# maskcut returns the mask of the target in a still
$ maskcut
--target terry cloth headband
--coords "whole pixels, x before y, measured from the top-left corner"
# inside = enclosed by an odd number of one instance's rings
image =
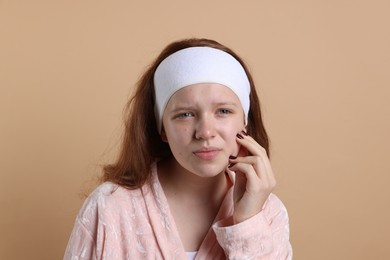
[[[158,130],[161,133],[163,114],[167,104],[172,95],[181,88],[195,84],[202,83],[216,83],[221,84],[231,89],[238,97],[244,110],[245,118],[245,125],[247,123],[250,101],[249,102],[250,86],[248,78],[244,69],[240,63],[231,55],[221,50],[209,47],[191,47],[183,49],[172,54],[162,61],[158,66],[155,72],[154,77],[155,103],[155,113]]]

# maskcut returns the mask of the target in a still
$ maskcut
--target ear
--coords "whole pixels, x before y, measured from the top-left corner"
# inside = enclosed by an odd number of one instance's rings
[[[167,143],[168,142],[166,134],[164,128],[162,127],[160,136],[161,136],[162,141]]]

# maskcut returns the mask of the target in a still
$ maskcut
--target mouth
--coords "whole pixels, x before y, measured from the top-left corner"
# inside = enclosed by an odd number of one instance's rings
[[[194,151],[193,154],[199,158],[203,160],[211,160],[213,159],[219,154],[220,150],[220,149],[212,147],[208,147],[210,148],[204,148]]]

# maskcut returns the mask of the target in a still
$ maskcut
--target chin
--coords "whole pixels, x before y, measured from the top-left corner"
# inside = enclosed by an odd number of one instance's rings
[[[225,171],[226,166],[214,165],[207,165],[199,166],[198,164],[198,166],[191,168],[193,169],[192,172],[196,175],[200,177],[211,178],[216,176]]]

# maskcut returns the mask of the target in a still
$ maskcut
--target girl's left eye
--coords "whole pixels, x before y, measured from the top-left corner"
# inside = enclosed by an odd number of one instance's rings
[[[232,112],[228,109],[219,109],[218,112],[220,114],[229,114]]]

